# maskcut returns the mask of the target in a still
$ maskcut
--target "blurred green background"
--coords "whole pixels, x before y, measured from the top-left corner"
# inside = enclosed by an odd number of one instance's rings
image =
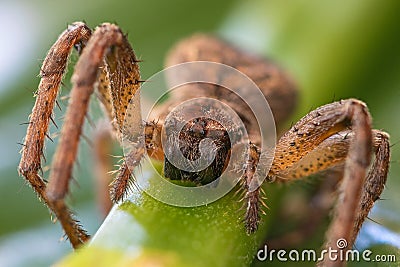
[[[16,171],[19,160],[20,147],[17,143],[22,141],[26,131],[26,125],[18,125],[27,121],[34,102],[33,94],[39,81],[38,74],[42,60],[52,44],[69,23],[83,19],[91,28],[105,21],[118,23],[124,31],[129,33],[129,39],[137,54],[143,61],[141,65],[142,77],[146,78],[163,68],[163,56],[176,41],[195,32],[214,32],[251,51],[257,51],[279,62],[294,78],[301,90],[301,99],[296,113],[286,126],[317,106],[342,98],[355,97],[367,102],[374,120],[374,127],[390,132],[393,153],[390,173],[384,195],[370,217],[379,224],[374,223],[362,233],[369,245],[383,241],[400,247],[400,199],[398,195],[400,188],[400,145],[396,144],[400,142],[400,36],[400,1],[393,0],[381,1],[364,0],[354,1],[215,1],[207,0],[199,2],[178,0],[160,1],[7,1],[1,0],[0,5],[0,21],[3,30],[0,45],[0,205],[1,214],[0,229],[0,266],[47,266],[70,251],[69,243],[56,241],[62,237],[60,226],[51,224],[50,215]],[[68,199],[82,222],[93,234],[101,223],[101,217],[94,204],[91,149],[87,142],[82,141],[79,157],[79,165],[75,167],[74,174],[77,183],[72,183],[73,194]],[[46,152],[49,164],[55,145],[48,141]],[[67,80],[60,95],[66,95],[71,87]],[[93,127],[85,126],[85,134],[90,136]],[[61,124],[62,112],[56,112],[57,121]],[[65,110],[66,100],[61,100],[61,108]],[[51,134],[56,134],[58,130],[52,127]],[[76,62],[76,55],[72,55],[71,61]],[[151,93],[143,92],[145,96],[151,97]],[[95,111],[92,118],[99,119]],[[92,109],[99,110],[94,102]]]

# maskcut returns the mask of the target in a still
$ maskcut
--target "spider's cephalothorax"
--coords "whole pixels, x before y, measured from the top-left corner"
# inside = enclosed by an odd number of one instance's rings
[[[140,133],[132,136],[141,140],[125,157],[111,186],[111,198],[115,201],[121,200],[129,187],[130,180],[134,180],[129,167],[139,166],[145,151],[153,158],[165,161],[164,174],[171,179],[187,179],[199,184],[206,184],[218,177],[226,167],[226,163],[234,152],[226,129],[217,121],[201,117],[197,117],[187,122],[180,131],[178,140],[173,142],[184,157],[193,161],[202,156],[199,149],[204,138],[214,142],[213,151],[216,156],[209,167],[198,171],[179,170],[164,154],[171,148],[162,146],[163,127],[168,139],[168,127],[164,123],[167,114],[181,102],[194,97],[205,97],[217,99],[232,108],[244,122],[249,136],[247,161],[241,169],[246,210],[245,221],[246,230],[250,234],[257,230],[262,210],[261,188],[250,191],[249,187],[260,159],[260,136],[254,116],[235,94],[213,85],[204,85],[172,92],[170,99],[159,107],[157,115],[143,125],[140,110],[139,90],[141,82],[137,59],[126,37],[116,24],[103,23],[93,32],[83,23],[78,22],[73,24],[61,34],[46,56],[40,73],[41,79],[23,147],[19,171],[27,180],[38,195],[57,217],[75,249],[90,237],[73,217],[64,200],[67,193],[84,121],[91,96],[95,90],[113,127],[111,131],[120,141],[127,132],[144,128],[144,136]],[[371,118],[366,105],[357,99],[347,99],[319,107],[302,118],[280,137],[276,145],[272,166],[267,176],[268,181],[292,181],[334,167],[342,168],[341,185],[331,225],[326,238],[326,246],[337,249],[336,241],[341,237],[348,241],[347,249],[351,248],[362,224],[383,190],[388,172],[390,159],[389,135],[383,132],[371,129]],[[257,56],[246,53],[215,37],[207,35],[196,35],[180,42],[167,57],[167,66],[192,61],[209,61],[221,63],[234,67],[252,79],[262,92],[271,107],[276,123],[280,123],[290,115],[295,106],[297,93],[295,86],[282,70],[269,61]],[[75,45],[81,54],[72,77],[73,86],[58,146],[53,158],[48,184],[40,175],[45,140],[59,89],[70,52]],[[342,266],[344,261],[333,261],[326,256],[322,266]],[[222,79],[229,78],[204,68],[198,72]]]

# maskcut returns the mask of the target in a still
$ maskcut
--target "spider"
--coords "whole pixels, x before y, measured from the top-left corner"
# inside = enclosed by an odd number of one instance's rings
[[[245,195],[244,200],[246,205],[245,228],[249,235],[257,230],[263,206],[260,187],[252,191],[248,190],[260,158],[260,135],[254,121],[254,116],[238,97],[215,85],[199,85],[179,94],[172,94],[169,100],[159,107],[155,120],[143,122],[139,110],[129,110],[128,105],[138,98],[141,84],[138,61],[127,39],[118,26],[107,23],[102,24],[93,31],[81,21],[69,26],[59,37],[46,56],[40,72],[41,79],[37,93],[36,101],[31,114],[18,171],[23,175],[40,198],[56,216],[74,248],[78,247],[89,239],[89,235],[72,215],[64,200],[67,193],[84,121],[91,95],[96,92],[112,125],[112,131],[120,141],[129,125],[124,125],[124,117],[128,114],[133,117],[130,122],[143,126],[143,144],[125,157],[110,188],[111,198],[115,203],[123,198],[133,177],[128,165],[138,166],[146,152],[153,157],[164,161],[164,176],[176,180],[190,180],[203,185],[217,178],[223,171],[232,151],[226,132],[218,122],[205,118],[196,118],[187,123],[182,130],[180,148],[186,157],[195,158],[199,156],[198,145],[203,138],[211,138],[216,143],[217,155],[212,164],[202,171],[189,172],[178,169],[163,154],[166,149],[160,142],[164,119],[172,107],[185,100],[194,97],[205,96],[218,99],[230,105],[243,121],[249,134],[248,155],[246,163],[242,168],[241,182]],[[351,247],[366,217],[383,190],[389,167],[390,157],[389,134],[371,128],[371,117],[365,103],[356,99],[347,99],[321,106],[304,116],[279,138],[275,148],[272,165],[265,180],[269,182],[290,182],[338,166],[344,170],[332,221],[326,236],[325,246],[335,248],[338,238],[345,238]],[[168,66],[191,61],[209,61],[223,63],[239,70],[251,78],[258,86],[268,101],[277,125],[289,117],[295,106],[297,98],[297,90],[294,84],[281,69],[271,62],[258,56],[249,54],[213,36],[199,34],[182,41],[170,52],[166,62]],[[72,77],[72,88],[59,143],[53,158],[48,184],[40,175],[45,140],[59,88],[65,71],[69,55],[74,46],[80,55]],[[325,257],[324,267],[332,263]],[[333,262],[332,266],[342,264]]]

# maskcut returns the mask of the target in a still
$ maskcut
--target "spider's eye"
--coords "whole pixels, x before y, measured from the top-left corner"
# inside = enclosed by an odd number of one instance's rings
[[[195,120],[194,118],[193,124],[190,126],[189,131],[199,137],[203,136],[205,133],[204,129],[205,125],[205,121],[200,121],[197,117]]]

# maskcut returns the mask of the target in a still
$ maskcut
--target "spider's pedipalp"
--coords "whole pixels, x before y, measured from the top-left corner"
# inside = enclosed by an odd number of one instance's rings
[[[260,219],[260,214],[261,210],[260,203],[262,206],[261,197],[261,191],[260,187],[253,191],[248,191],[249,185],[253,179],[260,156],[260,151],[258,147],[254,144],[250,144],[249,149],[248,157],[242,178],[244,185],[245,194],[244,199],[246,204],[245,223],[246,233],[250,234],[254,233],[258,228],[258,226]]]

